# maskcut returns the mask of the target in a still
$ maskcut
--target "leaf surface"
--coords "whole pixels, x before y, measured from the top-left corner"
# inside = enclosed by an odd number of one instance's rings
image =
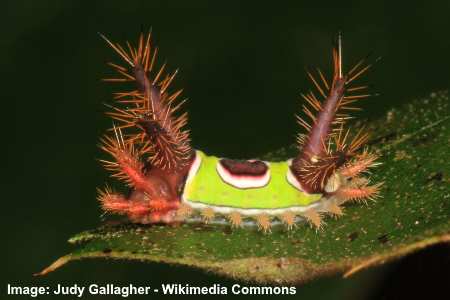
[[[371,177],[373,182],[384,182],[381,198],[366,205],[356,204],[346,205],[343,218],[335,219],[327,217],[325,229],[318,232],[308,226],[301,224],[289,232],[282,227],[274,227],[271,234],[264,234],[256,229],[232,229],[227,225],[185,224],[178,226],[149,226],[127,225],[104,226],[75,235],[68,241],[78,246],[72,253],[62,257],[38,274],[46,274],[73,260],[88,258],[103,258],[126,259],[186,265],[218,273],[238,279],[263,283],[295,283],[307,281],[326,274],[341,272],[348,276],[362,269],[394,259],[437,243],[450,242],[450,115],[448,91],[432,93],[429,97],[413,101],[399,109],[390,110],[383,118],[363,124],[372,132],[371,148],[381,155],[380,160],[383,164],[375,169]],[[264,155],[265,160],[281,160],[293,156],[294,146]]]

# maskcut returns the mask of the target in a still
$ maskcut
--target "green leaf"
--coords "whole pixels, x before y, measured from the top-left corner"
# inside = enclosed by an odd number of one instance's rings
[[[450,116],[448,91],[433,93],[425,99],[413,101],[402,108],[389,111],[383,118],[365,124],[372,133],[371,147],[381,154],[382,165],[373,171],[373,182],[384,182],[381,198],[366,205],[357,204],[347,205],[344,216],[338,219],[327,218],[324,230],[318,232],[308,226],[299,225],[296,229],[288,231],[282,227],[274,227],[269,235],[253,229],[232,229],[225,225],[185,224],[177,226],[143,226],[131,225],[105,226],[76,235],[68,241],[79,246],[69,255],[64,256],[38,274],[43,275],[56,269],[70,261],[86,258],[101,258],[127,259],[187,265],[226,275],[234,278],[264,283],[289,283],[306,281],[322,275],[339,272],[347,276],[364,268],[383,263],[437,243],[450,242],[450,160],[449,153],[450,131]],[[264,159],[284,159],[290,156],[293,147],[265,155]]]

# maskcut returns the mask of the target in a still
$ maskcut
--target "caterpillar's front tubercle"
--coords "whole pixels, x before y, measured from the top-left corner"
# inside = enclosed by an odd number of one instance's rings
[[[342,44],[340,35],[333,51],[334,72],[331,81],[327,80],[321,71],[317,69],[317,76],[307,72],[316,90],[302,95],[308,104],[303,106],[303,111],[312,121],[297,118],[308,133],[299,135],[299,154],[292,159],[283,162],[247,161],[219,158],[191,148],[189,134],[185,127],[188,115],[177,112],[185,100],[179,101],[181,90],[170,92],[170,86],[177,72],[166,74],[164,65],[155,71],[157,51],[151,44],[150,35],[141,35],[135,47],[126,41],[126,46],[114,43],[102,36],[122,59],[122,64],[109,63],[120,76],[104,80],[115,82],[133,82],[136,89],[116,93],[114,98],[116,103],[107,114],[117,122],[102,139],[101,148],[113,157],[112,161],[102,160],[106,168],[114,172],[113,176],[127,183],[131,190],[128,197],[108,189],[99,192],[99,201],[106,212],[125,215],[134,223],[168,223],[188,221],[219,222],[226,221],[234,227],[256,225],[266,233],[275,223],[283,223],[290,229],[303,220],[318,228],[322,227],[324,214],[339,216],[343,214],[343,204],[349,201],[365,201],[378,197],[380,184],[371,185],[363,175],[368,169],[376,165],[376,156],[363,148],[369,136],[362,129],[353,134],[344,128],[349,117],[348,112],[355,109],[353,103],[368,97],[365,85],[353,86],[354,82],[371,67],[362,60],[345,74],[342,64]]]

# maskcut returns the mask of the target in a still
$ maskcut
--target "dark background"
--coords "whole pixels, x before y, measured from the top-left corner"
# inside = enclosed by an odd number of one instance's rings
[[[183,87],[190,100],[185,107],[190,114],[189,125],[195,147],[217,155],[247,159],[292,143],[299,128],[293,116],[300,111],[300,92],[310,88],[303,68],[317,65],[329,71],[331,38],[339,29],[344,32],[344,59],[348,66],[372,51],[383,59],[367,77],[381,95],[362,103],[364,110],[358,116],[373,118],[385,113],[389,107],[399,106],[409,100],[449,86],[450,54],[449,24],[450,6],[449,1],[291,1],[2,1],[0,50],[2,123],[3,176],[2,185],[2,247],[1,298],[6,297],[6,284],[39,285],[107,283],[159,285],[170,282],[206,285],[217,283],[229,286],[233,281],[187,268],[166,265],[90,260],[72,263],[41,279],[31,275],[73,248],[65,240],[76,232],[99,226],[101,213],[96,200],[96,189],[110,179],[95,159],[105,156],[97,149],[98,138],[111,123],[104,115],[104,102],[109,102],[115,86],[98,81],[112,72],[104,63],[119,60],[96,33],[101,32],[116,41],[135,40],[141,29],[153,28],[154,40],[160,48],[160,62],[168,60],[170,70],[181,68],[174,87]],[[391,265],[360,273],[349,280],[342,280],[339,276],[323,279],[297,288],[297,299],[399,298],[443,292],[450,282],[449,248],[441,245]]]

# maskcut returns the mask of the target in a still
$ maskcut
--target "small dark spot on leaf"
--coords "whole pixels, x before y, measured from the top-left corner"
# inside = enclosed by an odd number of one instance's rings
[[[102,252],[105,254],[108,254],[112,252],[113,251],[109,248],[105,248],[105,250],[104,248]]]
[[[377,238],[380,243],[383,244],[387,243],[389,240],[388,234],[384,234],[382,235]]]
[[[443,172],[439,171],[440,172],[433,173],[427,178],[426,183],[428,183],[432,181],[442,181],[443,177]]]
[[[351,242],[358,238],[359,235],[358,232],[354,232],[348,235],[348,237],[349,241]]]
[[[223,233],[227,235],[232,234],[232,230],[230,226],[225,226],[223,230]]]
[[[367,143],[369,145],[374,145],[378,144],[382,142],[386,142],[393,139],[397,134],[396,132],[393,132],[388,134],[372,140]]]
[[[412,141],[412,145],[415,146],[423,145],[428,143],[434,139],[436,135],[436,133],[433,133],[435,134],[429,132],[427,135],[424,135],[420,137],[415,140]]]
[[[285,269],[287,266],[287,262],[285,258],[281,258],[276,264],[277,267],[281,269]]]

